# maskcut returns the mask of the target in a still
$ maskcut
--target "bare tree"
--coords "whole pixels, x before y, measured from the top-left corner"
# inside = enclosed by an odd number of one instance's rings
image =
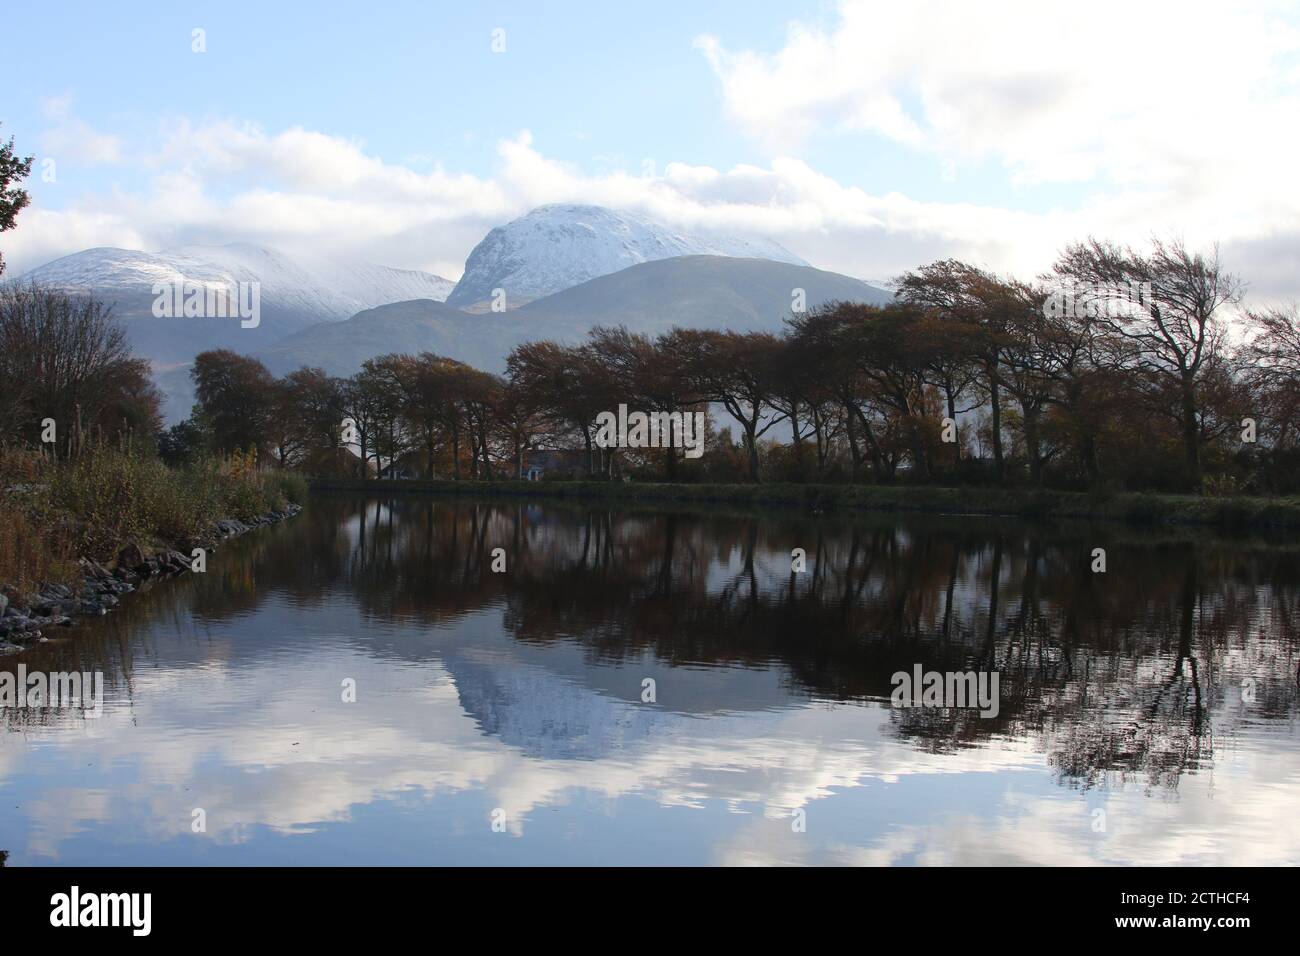
[[[73,454],[87,431],[97,427],[111,435],[122,429],[121,421],[106,421],[108,411],[124,399],[123,388],[131,389],[142,401],[154,401],[155,409],[144,417],[156,417],[156,394],[142,387],[139,360],[133,359],[124,331],[106,306],[97,300],[37,286],[12,284],[0,287],[0,400],[5,414],[0,431],[21,442],[36,443],[43,419],[54,418],[58,438],[57,455]]]

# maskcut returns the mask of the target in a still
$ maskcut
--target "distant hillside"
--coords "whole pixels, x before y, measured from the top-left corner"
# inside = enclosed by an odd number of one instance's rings
[[[625,325],[638,332],[655,334],[679,327],[728,329],[738,331],[779,331],[791,313],[793,290],[803,288],[808,309],[836,300],[883,304],[891,300],[891,294],[854,278],[813,268],[761,259],[745,259],[708,256],[690,256],[645,263],[588,282],[521,307],[514,317],[517,322],[549,329],[547,337],[577,339],[594,325]]]
[[[305,365],[317,365],[338,376],[353,373],[365,359],[392,352],[434,352],[495,372],[503,371],[506,355],[520,342],[549,338],[576,344],[595,325],[625,325],[634,331],[657,334],[675,326],[779,332],[790,315],[793,289],[803,288],[809,309],[837,300],[884,304],[890,294],[853,278],[808,267],[766,260],[703,256],[689,256],[644,263],[592,280],[505,313],[470,314],[430,300],[402,302],[367,310],[344,322],[318,325],[295,334],[257,354],[274,372],[283,373]]]
[[[256,355],[274,372],[282,374],[304,366],[319,367],[334,375],[351,375],[367,359],[390,353],[416,353],[428,351],[455,358],[481,368],[497,369],[510,349],[506,327],[493,315],[473,315],[432,300],[420,299],[389,304],[366,310],[343,322],[319,324],[296,333]]]

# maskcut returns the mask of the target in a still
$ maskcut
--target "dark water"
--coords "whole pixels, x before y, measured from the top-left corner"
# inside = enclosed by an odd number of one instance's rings
[[[991,519],[700,515],[406,497],[385,501],[325,497],[287,524],[238,540],[211,557],[208,572],[160,585],[108,617],[21,656],[30,670],[102,670],[108,699],[98,720],[70,710],[4,711],[0,746],[0,844],[14,864],[458,863],[1265,864],[1300,863],[1300,727],[1297,722],[1299,560],[1290,542],[1090,526],[1036,527]],[[891,675],[917,666],[936,671],[997,670],[1000,712],[890,707]],[[1107,573],[1090,572],[1094,547],[1107,549]],[[791,574],[791,549],[806,549],[807,571]],[[506,572],[493,573],[491,550],[505,549]],[[643,702],[644,678],[654,680],[655,702]]]

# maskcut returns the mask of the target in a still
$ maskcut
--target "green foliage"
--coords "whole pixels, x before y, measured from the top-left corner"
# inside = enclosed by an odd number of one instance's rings
[[[200,422],[193,417],[180,422],[159,433],[157,437],[158,455],[167,466],[175,468],[192,466],[202,458],[210,439]]]
[[[295,472],[277,471],[262,474],[262,482],[266,493],[280,503],[276,506],[282,508],[289,503],[300,505],[305,505],[309,490],[308,482],[303,476]]]
[[[27,206],[30,200],[29,195],[25,189],[20,188],[18,184],[30,174],[34,160],[31,156],[24,158],[16,156],[12,136],[7,143],[0,143],[0,233],[14,228],[18,212]],[[0,255],[0,273],[4,273],[4,260]]]

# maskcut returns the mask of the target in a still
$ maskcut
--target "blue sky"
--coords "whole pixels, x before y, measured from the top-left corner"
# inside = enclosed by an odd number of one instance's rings
[[[761,2],[657,3],[653,16],[622,4],[574,3],[563,17],[542,14],[535,3],[462,5],[394,2],[363,11],[354,3],[323,3],[316,13],[251,3],[196,5],[192,11],[156,4],[126,20],[111,4],[70,4],[66,25],[53,29],[48,15],[32,5],[18,9],[3,53],[17,68],[3,122],[28,143],[48,124],[42,101],[71,94],[78,114],[102,118],[105,125],[145,139],[162,116],[236,117],[273,129],[300,126],[364,143],[368,152],[419,168],[438,162],[451,169],[490,173],[498,140],[529,128],[551,156],[598,172],[617,167],[639,172],[645,160],[664,163],[668,157],[724,168],[767,159],[767,152],[726,121],[722,96],[706,58],[692,44],[696,35],[715,34],[744,47],[779,48],[788,20],[833,20],[833,5]],[[932,197],[998,191],[999,178],[959,186],[942,182],[939,160],[919,166],[891,142],[858,135],[851,147],[828,135],[807,144],[805,156],[826,173],[867,187],[877,183]],[[95,188],[134,182],[130,170],[78,172]],[[207,52],[197,57],[190,48],[195,26],[206,31]],[[492,30],[505,29],[506,54],[491,54]],[[41,197],[55,206],[67,199],[66,190],[49,189]],[[1029,193],[1021,202],[1043,201]]]
[[[1300,29],[1294,9],[1282,4],[1098,4],[1087,9],[1008,1],[973,11],[953,2],[750,3],[427,4],[68,4],[15,6],[6,13],[0,51],[8,75],[0,122],[22,151],[54,162],[54,176],[32,176],[33,207],[0,245],[15,270],[94,244],[149,248],[240,239],[291,249],[343,252],[456,277],[465,254],[484,230],[541,202],[583,199],[633,208],[689,230],[763,233],[824,267],[876,278],[948,253],[1019,272],[1045,266],[1059,242],[1093,232],[1136,241],[1156,231],[1225,242],[1271,291],[1284,291],[1295,261],[1286,252],[1300,205],[1282,156],[1295,154],[1300,85]],[[1222,130],[1185,135],[1209,113],[1227,120]],[[191,50],[195,28],[204,30],[206,53]],[[491,50],[496,29],[504,30],[505,52]]]

